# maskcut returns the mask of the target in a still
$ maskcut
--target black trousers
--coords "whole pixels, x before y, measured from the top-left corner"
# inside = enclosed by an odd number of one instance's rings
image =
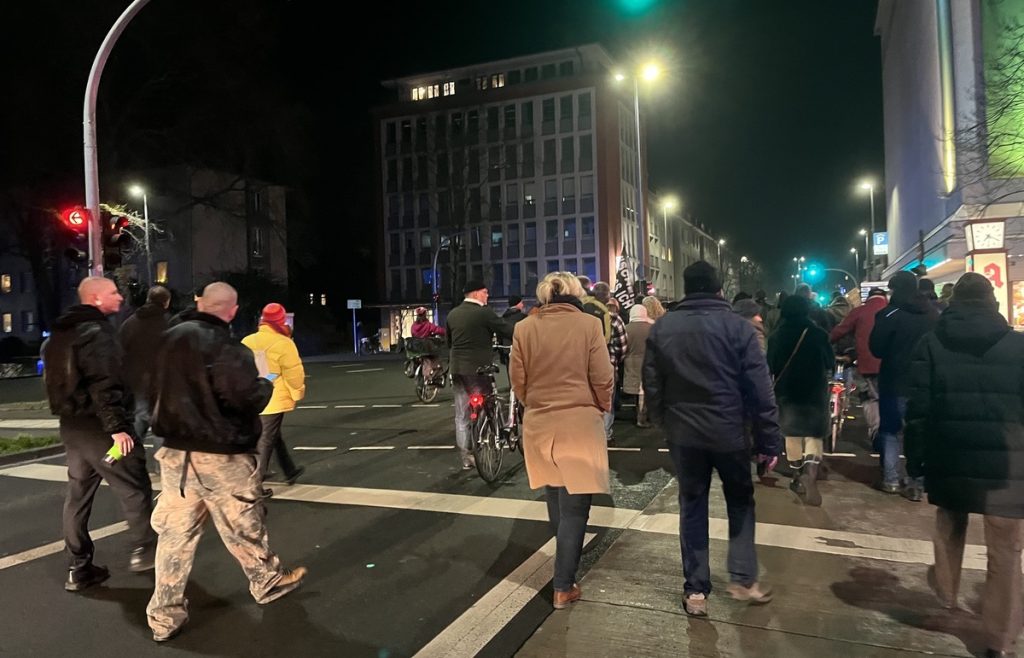
[[[147,472],[144,449],[140,440],[136,442],[132,452],[110,466],[101,461],[114,442],[100,427],[97,421],[94,426],[78,420],[65,422],[62,418],[60,434],[65,445],[68,470],[68,485],[63,512],[63,531],[70,569],[80,569],[92,563],[95,547],[87,529],[94,498],[102,480],[106,481],[118,499],[122,512],[129,527],[128,533],[133,547],[148,547],[155,544],[156,536],[150,525],[153,502],[152,486]]]
[[[286,478],[291,477],[297,470],[281,434],[284,413],[261,415],[262,432],[257,444],[257,459],[261,473],[265,476],[269,468],[269,463],[272,453],[276,455],[281,471]]]

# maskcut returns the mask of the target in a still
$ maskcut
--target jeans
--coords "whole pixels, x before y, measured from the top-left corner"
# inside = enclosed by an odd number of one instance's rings
[[[879,440],[881,444],[881,464],[883,476],[883,482],[888,485],[897,485],[901,484],[900,467],[900,460],[902,436],[907,408],[908,398],[888,395],[881,397],[879,402],[880,416]],[[915,480],[914,484],[921,485],[921,481]]]
[[[613,410],[604,413],[603,416],[606,435],[606,440],[610,442],[613,438],[614,431],[615,411]]]
[[[556,539],[556,552],[553,584],[555,592],[569,592],[575,583],[585,537],[585,533],[592,501],[592,494],[570,494],[566,488],[546,486],[546,497],[550,524]]]
[[[878,436],[880,420],[879,415],[878,375],[861,375],[857,373],[857,380],[858,391],[869,433],[869,444],[873,447]]]
[[[988,648],[998,651],[1012,651],[1024,623],[1024,610],[1021,597],[1022,585],[1021,552],[1024,541],[1024,520],[984,515],[985,539],[988,554],[986,584],[982,604],[982,621]],[[936,590],[943,604],[955,604],[957,600],[968,522],[968,513],[937,508],[936,525],[934,537]]]
[[[269,469],[269,463],[272,454],[276,454],[278,463],[285,478],[289,480],[295,473],[297,468],[293,461],[286,445],[283,440],[281,429],[284,416],[284,412],[275,414],[261,415],[262,432],[257,444],[257,463],[261,474],[265,477]]]
[[[748,450],[722,453],[684,447],[671,443],[669,447],[679,484],[680,526],[680,542],[685,580],[684,591],[686,596],[693,594],[709,594],[712,590],[709,559],[709,493],[713,469],[718,472],[726,499],[729,528],[729,540],[727,566],[730,573],[730,581],[748,587],[757,581],[758,567],[755,545],[755,513],[754,490]]]
[[[453,382],[455,413],[455,426],[456,442],[464,460],[471,453],[473,445],[472,438],[473,422],[470,417],[469,402],[470,395],[474,393],[484,393],[490,391],[490,383],[488,377],[476,375],[453,375]]]

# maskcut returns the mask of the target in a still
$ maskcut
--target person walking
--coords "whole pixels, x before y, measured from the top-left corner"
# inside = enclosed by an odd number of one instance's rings
[[[648,308],[642,304],[633,306],[630,310],[630,321],[626,327],[627,340],[628,344],[624,358],[623,380],[622,387],[624,393],[637,397],[636,412],[636,426],[642,428],[650,427],[647,417],[646,401],[642,383],[642,371],[647,339],[654,321],[648,317]]]
[[[658,298],[650,295],[644,297],[641,303],[646,308],[648,317],[653,322],[655,322],[666,314],[666,309]]]
[[[258,604],[267,604],[291,592],[301,584],[308,571],[303,567],[287,570],[270,547],[266,526],[261,474],[254,454],[261,432],[260,414],[274,394],[274,384],[260,376],[250,350],[231,338],[229,324],[238,311],[237,291],[226,283],[214,282],[205,288],[193,316],[167,331],[156,362],[153,382],[154,404],[152,419],[154,432],[165,438],[163,447],[157,452],[166,486],[153,512],[152,526],[159,536],[156,557],[155,589],[146,610],[154,641],[165,642],[178,634],[189,617],[185,590],[205,521],[211,517],[224,545],[241,566],[249,582],[249,591]]]
[[[809,318],[810,305],[804,297],[794,296],[788,298],[781,307],[782,323],[769,340],[767,358],[769,367],[775,379],[775,393],[779,411],[780,424],[785,440],[787,460],[794,473],[790,488],[804,504],[820,507],[822,500],[817,484],[824,453],[824,438],[830,431],[828,375],[834,366],[834,355],[827,334]]]
[[[448,345],[450,349],[449,368],[453,378],[455,417],[455,435],[463,470],[472,470],[475,466],[471,440],[472,424],[470,417],[469,402],[471,395],[489,391],[489,378],[478,374],[477,369],[493,364],[493,348],[495,337],[499,340],[512,338],[512,330],[508,324],[487,307],[489,293],[483,281],[472,280],[466,283],[464,301],[449,313],[446,321]]]
[[[153,362],[158,352],[162,334],[168,325],[168,310],[171,300],[171,295],[168,289],[162,286],[154,286],[148,290],[146,303],[139,307],[134,314],[124,321],[118,331],[118,340],[124,353],[124,380],[131,390],[134,401],[134,436],[140,440],[144,439],[149,429],[150,422],[149,413],[150,402],[149,395],[150,374]]]
[[[582,593],[576,580],[593,494],[610,493],[608,455],[602,415],[611,408],[614,378],[600,321],[584,312],[581,300],[585,292],[576,277],[566,271],[547,275],[536,288],[540,311],[517,325],[512,346],[510,373],[513,391],[525,407],[523,430],[524,459],[531,489],[544,488],[551,527],[556,538],[553,607],[562,609],[579,600]]]
[[[839,290],[833,292],[829,305],[825,310],[829,321],[829,328],[825,331],[830,331],[841,323],[853,311],[853,306]]]
[[[766,336],[770,336],[777,328],[781,321],[781,307],[784,302],[790,295],[785,291],[779,291],[777,298],[777,304],[768,311],[767,315],[763,316]]]
[[[707,597],[711,592],[708,509],[712,470],[717,471],[723,485],[729,521],[728,567],[731,579],[726,591],[736,600],[767,604],[772,598],[771,588],[759,583],[755,541],[754,487],[750,467],[751,448],[768,471],[775,466],[782,443],[770,374],[753,326],[734,312],[722,295],[722,285],[716,268],[700,260],[684,269],[684,298],[677,308],[652,326],[644,361],[643,384],[647,399],[649,417],[655,425],[663,427],[679,483],[680,541],[685,579],[683,607],[688,615],[707,616]],[[754,446],[748,445],[745,430],[748,419],[752,420]]]
[[[943,607],[956,609],[969,515],[983,514],[987,555],[987,576],[981,607],[981,618],[989,656],[1012,656],[1023,625],[1021,552],[1024,541],[1024,399],[1021,395],[1021,383],[1024,379],[1024,335],[1013,331],[1001,314],[990,281],[978,273],[966,273],[958,280],[948,306],[934,329],[917,344],[910,361],[909,400],[905,438],[908,476],[926,480],[929,503],[937,507],[934,537],[935,566],[929,570],[929,579]]]
[[[864,304],[853,309],[847,317],[830,332],[830,340],[834,344],[849,338],[852,334],[855,351],[856,364],[854,374],[857,394],[861,402],[868,431],[869,445],[874,447],[879,428],[879,407],[878,376],[882,362],[870,351],[869,342],[877,314],[887,305],[887,296],[885,291],[877,287],[871,289]]]
[[[503,313],[502,317],[508,324],[514,328],[516,324],[527,317],[524,311],[525,307],[525,303],[522,297],[518,295],[510,295],[508,299],[508,309]]]
[[[763,352],[767,352],[767,339],[763,320],[761,313],[763,307],[753,299],[742,299],[733,303],[733,311],[746,320],[751,323],[757,333],[758,343]]]
[[[68,562],[68,572],[64,586],[67,591],[77,592],[108,580],[108,568],[94,564],[95,546],[87,529],[95,495],[102,481],[106,482],[117,497],[128,524],[130,540],[129,569],[136,572],[152,570],[156,537],[150,526],[153,496],[141,437],[133,436],[133,404],[130,389],[123,377],[122,356],[115,331],[108,318],[120,309],[123,299],[113,281],[102,277],[87,277],[81,281],[77,290],[80,303],[71,307],[56,320],[52,334],[43,347],[44,377],[50,412],[59,417],[59,433],[66,450],[68,483],[63,510],[62,528]],[[122,456],[112,463],[103,460],[110,450]]]
[[[612,366],[617,386],[621,381],[621,372],[629,342],[625,324],[619,313],[618,301],[611,296],[611,289],[608,283],[600,281],[593,285],[592,296],[597,302],[608,310],[608,321],[610,329],[607,345],[610,362]],[[616,409],[614,403],[612,407],[605,415],[606,440],[611,444],[614,440],[614,425]]]
[[[807,299],[810,305],[810,309],[809,316],[814,323],[826,332],[830,331],[832,327],[832,322],[827,311],[820,305],[810,285],[805,283],[800,283],[795,290],[795,295]]]
[[[282,425],[285,414],[294,410],[297,403],[305,397],[305,374],[303,364],[293,339],[291,327],[286,322],[286,310],[281,304],[271,303],[264,306],[257,331],[245,337],[241,342],[252,351],[260,363],[265,361],[273,386],[273,394],[268,404],[260,414],[262,432],[257,444],[257,461],[263,478],[267,480],[271,455],[275,455],[285,483],[292,486],[306,469],[295,465],[282,435]]]
[[[928,298],[920,292],[916,278],[911,272],[901,271],[894,276],[888,285],[892,293],[889,305],[879,312],[869,338],[869,349],[881,362],[879,377],[879,402],[880,420],[879,435],[882,477],[876,488],[888,494],[902,493],[909,501],[921,502],[923,482],[914,478],[901,484],[900,469],[900,448],[909,391],[909,377],[912,352],[921,337],[933,329],[940,315]]]

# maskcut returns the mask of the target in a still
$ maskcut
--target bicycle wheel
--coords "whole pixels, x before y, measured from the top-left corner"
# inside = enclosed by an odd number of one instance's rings
[[[424,403],[430,403],[436,398],[439,388],[437,385],[427,382],[424,378],[422,371],[416,374],[416,396]]]
[[[842,432],[843,422],[840,393],[832,393],[830,400],[830,409],[831,441],[828,452],[835,452],[837,444]]]
[[[477,469],[482,479],[488,483],[492,483],[497,480],[501,467],[503,452],[498,442],[498,431],[497,426],[491,413],[485,413],[479,418],[475,435],[474,455]]]

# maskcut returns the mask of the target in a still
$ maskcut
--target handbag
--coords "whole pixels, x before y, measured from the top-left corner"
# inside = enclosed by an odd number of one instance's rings
[[[792,362],[799,350],[808,332],[808,328],[805,328],[801,334],[797,343],[783,368],[773,380],[773,386],[777,386],[779,381],[789,368]]]

